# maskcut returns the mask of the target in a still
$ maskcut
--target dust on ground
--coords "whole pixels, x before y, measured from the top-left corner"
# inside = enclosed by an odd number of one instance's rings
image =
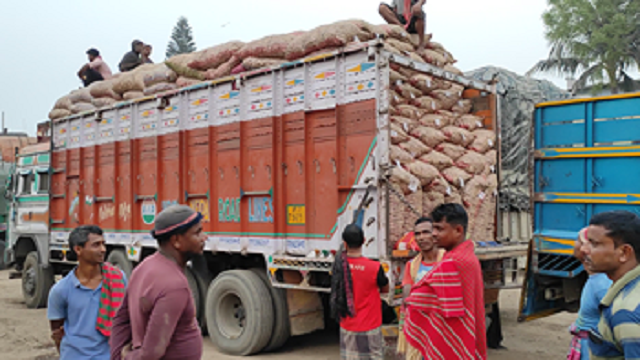
[[[575,319],[575,315],[565,313],[526,323],[516,323],[520,291],[514,290],[503,291],[501,298],[501,309],[505,349],[489,351],[489,360],[515,360],[561,359],[566,356],[570,340],[567,330],[570,323]],[[0,358],[15,360],[57,360],[56,351],[49,337],[49,326],[46,317],[46,309],[33,310],[26,308],[22,298],[20,279],[9,280],[9,271],[0,271]],[[326,360],[339,358],[338,333],[325,331],[305,336],[292,338],[285,347],[276,353],[250,357],[255,360],[267,359],[298,360]],[[229,360],[238,358],[218,353],[206,337],[203,359]]]

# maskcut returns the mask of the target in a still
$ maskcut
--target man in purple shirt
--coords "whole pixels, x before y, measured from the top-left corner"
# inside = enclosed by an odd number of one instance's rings
[[[156,219],[152,235],[158,240],[158,251],[147,258],[134,270],[122,305],[114,318],[110,343],[112,360],[162,359],[167,360],[199,360],[202,355],[202,339],[188,282],[184,272],[186,264],[195,254],[201,254],[204,248],[205,240],[202,224],[202,215],[183,205],[174,205],[161,212]]]

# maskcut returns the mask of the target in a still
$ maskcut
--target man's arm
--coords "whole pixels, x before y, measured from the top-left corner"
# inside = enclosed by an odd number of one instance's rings
[[[60,353],[60,347],[62,339],[64,336],[64,324],[67,314],[66,310],[67,308],[67,303],[59,283],[50,290],[47,307],[47,317],[50,321],[51,337],[54,342],[59,353]]]
[[[635,311],[618,310],[613,316],[615,320],[615,324],[613,328],[613,332],[614,338],[620,342],[622,347],[625,359],[640,359],[640,326],[638,325],[640,322],[640,314]]]
[[[175,331],[176,326],[185,309],[191,300],[191,296],[188,289],[178,289],[170,292],[156,300],[150,316],[141,348],[134,349],[125,356],[124,360],[157,360],[162,358],[165,354],[166,350]]]
[[[129,345],[132,340],[132,333],[130,323],[130,316],[128,306],[128,292],[126,292],[121,306],[117,311],[112,323],[111,335],[109,341],[111,349],[111,360],[121,360],[122,349]]]
[[[389,281],[385,274],[383,269],[381,265],[380,265],[377,276],[377,284],[379,288],[381,293],[384,294],[389,292]]]

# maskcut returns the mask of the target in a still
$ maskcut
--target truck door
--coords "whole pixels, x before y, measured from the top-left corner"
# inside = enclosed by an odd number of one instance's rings
[[[587,225],[594,214],[614,210],[626,210],[640,214],[640,186],[637,180],[640,176],[640,145],[640,96],[631,97],[627,96],[592,99],[578,99],[566,102],[539,104],[535,112],[535,146],[533,171],[534,185],[534,234],[530,245],[527,272],[523,287],[520,320],[529,320],[563,310],[576,310],[579,302],[581,289],[587,277],[582,264],[572,257],[573,245],[579,230]]]

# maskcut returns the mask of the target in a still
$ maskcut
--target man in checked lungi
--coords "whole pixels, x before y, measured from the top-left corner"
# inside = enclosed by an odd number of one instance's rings
[[[340,324],[340,338],[341,358],[345,360],[383,360],[383,339],[381,331],[382,321],[382,310],[381,293],[389,292],[389,282],[380,263],[362,256],[362,247],[364,243],[364,233],[359,226],[352,224],[346,227],[342,235],[344,243],[343,248],[337,255],[333,266],[332,277],[331,309],[332,315]]]

